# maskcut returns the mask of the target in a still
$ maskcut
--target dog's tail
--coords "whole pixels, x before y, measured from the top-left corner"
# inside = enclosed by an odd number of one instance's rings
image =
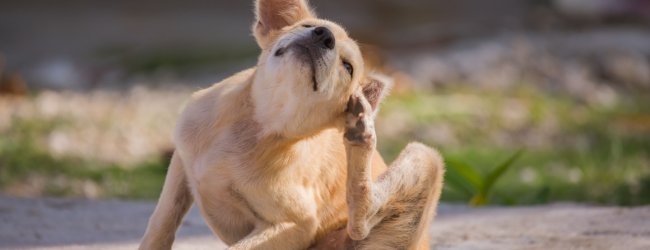
[[[143,250],[156,249],[171,249],[178,228],[191,205],[193,200],[187,183],[185,171],[182,165],[182,161],[176,151],[172,157],[165,181],[163,189],[156,208],[149,221],[148,227],[142,240],[139,249]]]

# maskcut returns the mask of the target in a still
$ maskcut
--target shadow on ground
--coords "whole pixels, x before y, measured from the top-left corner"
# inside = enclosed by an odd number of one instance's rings
[[[117,249],[134,249],[144,232],[149,216],[153,211],[156,204],[149,202],[115,201],[103,201],[72,199],[25,199],[0,196],[0,249]],[[189,239],[195,242],[198,240],[207,247],[213,249],[224,246],[212,235],[210,230],[203,222],[197,210],[193,208],[184,221],[178,235],[180,243]]]
[[[650,207],[625,208],[611,207],[594,207],[581,205],[561,204],[530,207],[494,207],[475,209],[459,205],[442,204],[439,210],[439,216],[431,226],[432,248],[439,249],[650,249]],[[139,240],[145,229],[147,220],[156,205],[150,202],[113,201],[104,201],[69,199],[24,199],[0,196],[0,249],[135,249]],[[225,249],[225,245],[216,238],[205,225],[195,207],[185,219],[173,249]]]

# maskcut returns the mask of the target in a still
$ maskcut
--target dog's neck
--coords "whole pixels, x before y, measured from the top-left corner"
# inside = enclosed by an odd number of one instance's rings
[[[280,172],[285,169],[297,166],[301,166],[301,164],[287,164],[288,162],[301,163],[306,162],[296,159],[309,159],[309,162],[318,161],[326,152],[311,150],[315,148],[330,148],[322,143],[336,141],[332,137],[342,138],[341,132],[336,129],[328,128],[313,131],[309,134],[298,136],[294,134],[290,137],[283,134],[272,132],[268,129],[264,130],[264,125],[249,116],[245,116],[233,124],[232,129],[232,135],[235,143],[228,145],[226,150],[229,152],[234,152],[238,160],[242,162],[248,162],[248,164],[242,164],[242,166],[249,166],[258,168],[251,175],[247,176],[250,180],[265,179],[270,175]],[[289,161],[286,159],[294,159]]]

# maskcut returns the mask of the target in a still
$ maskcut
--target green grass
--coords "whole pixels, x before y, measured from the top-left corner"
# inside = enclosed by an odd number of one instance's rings
[[[89,181],[95,184],[99,189],[100,197],[111,197],[141,199],[152,199],[157,197],[161,189],[164,179],[168,162],[162,157],[130,166],[119,166],[94,160],[87,160],[71,157],[56,157],[45,151],[39,138],[57,128],[66,125],[66,121],[62,119],[46,119],[26,120],[17,118],[13,120],[9,130],[0,133],[0,188],[6,188],[20,183],[30,178],[43,177],[38,180],[44,183],[40,195],[57,196],[74,196],[81,195],[82,187],[76,184]]]
[[[448,166],[447,181],[442,197],[444,201],[471,203],[475,205],[494,204],[514,205],[569,201],[599,204],[637,205],[650,204],[650,98],[645,94],[626,93],[615,102],[606,105],[591,103],[565,95],[524,87],[502,90],[480,90],[459,87],[437,90],[433,93],[405,93],[392,95],[382,107],[377,125],[379,136],[379,149],[388,162],[395,158],[408,142],[417,140],[435,147],[444,155]],[[55,196],[85,196],[79,191],[83,183],[93,183],[99,190],[99,197],[107,197],[156,199],[161,189],[169,157],[158,155],[136,164],[120,165],[95,159],[51,155],[45,146],[48,135],[73,123],[65,117],[30,118],[12,118],[8,129],[0,130],[0,189],[6,191],[34,179],[44,182],[41,194]]]
[[[446,158],[450,171],[442,200],[465,202],[473,200],[477,204],[489,203],[510,205],[543,203],[561,201],[574,201],[599,204],[635,205],[650,204],[650,98],[641,95],[629,94],[613,105],[603,105],[591,104],[554,93],[548,93],[525,87],[504,92],[464,89],[460,88],[441,90],[435,94],[401,94],[390,99],[383,108],[383,117],[389,117],[396,112],[407,113],[409,129],[397,135],[380,135],[380,151],[391,160],[409,140],[419,140],[438,148]],[[454,140],[444,140],[428,137],[421,131],[441,125],[451,129]],[[502,115],[510,109],[520,109],[525,117],[517,121],[518,126],[513,126]],[[507,171],[500,171],[497,166],[523,148],[525,152]],[[481,184],[494,181],[494,186],[490,188],[490,195],[477,198],[476,194],[481,193]],[[460,93],[466,97],[460,98],[449,98]],[[503,173],[495,178],[494,172]]]

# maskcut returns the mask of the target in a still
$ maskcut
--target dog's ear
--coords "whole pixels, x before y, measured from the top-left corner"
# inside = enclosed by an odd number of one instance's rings
[[[267,48],[274,39],[278,31],[287,26],[293,25],[295,23],[307,18],[315,18],[314,14],[311,10],[306,0],[257,0],[255,5],[256,17],[256,21],[253,26],[253,32],[259,45],[263,49]]]
[[[364,96],[370,104],[372,109],[375,114],[378,110],[379,105],[384,98],[389,94],[393,84],[393,80],[388,76],[376,73],[372,73],[367,76],[365,81],[362,85],[362,91]]]

